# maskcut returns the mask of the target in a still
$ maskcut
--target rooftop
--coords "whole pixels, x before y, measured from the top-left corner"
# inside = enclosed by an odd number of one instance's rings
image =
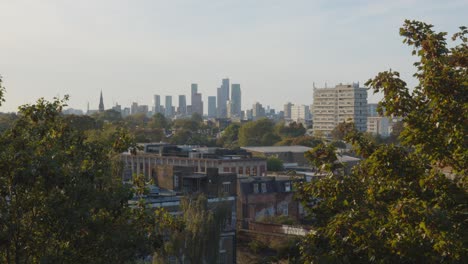
[[[303,153],[308,151],[312,149],[309,147],[301,146],[297,145],[295,146],[252,146],[242,147],[242,149],[253,152],[269,153],[288,152],[299,153]]]

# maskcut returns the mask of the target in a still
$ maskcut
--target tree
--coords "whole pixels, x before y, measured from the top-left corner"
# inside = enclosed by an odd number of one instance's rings
[[[282,160],[277,157],[272,156],[267,158],[267,170],[270,171],[282,171],[283,169],[283,164]]]
[[[125,116],[124,123],[131,129],[133,129],[138,127],[141,128],[146,126],[149,120],[145,113],[137,113],[126,117]]]
[[[309,136],[303,135],[305,136],[300,136],[292,138],[288,138],[284,139],[281,141],[276,143],[275,145],[280,146],[292,146],[297,145],[301,146],[314,147],[323,142],[319,139],[315,137]]]
[[[64,116],[64,121],[68,123],[69,126],[73,129],[78,130],[84,132],[84,131],[97,129],[99,128],[97,123],[95,119],[87,115],[68,115]]]
[[[462,263],[468,258],[468,229],[466,223],[468,193],[466,133],[468,128],[463,122],[468,115],[467,86],[468,49],[466,44],[468,31],[463,26],[460,33],[455,34],[453,39],[460,39],[462,43],[448,49],[444,33],[433,32],[431,25],[415,21],[406,21],[400,32],[405,42],[414,47],[413,54],[417,54],[420,59],[415,65],[417,69],[415,76],[420,81],[411,94],[397,72],[391,71],[380,73],[367,83],[376,92],[383,91],[384,98],[379,105],[381,114],[403,117],[403,130],[400,136],[402,146],[376,144],[354,129],[347,131],[346,139],[364,159],[347,177],[341,171],[332,169],[328,165],[333,159],[331,151],[327,151],[327,146],[320,146],[315,152],[329,153],[326,155],[311,155],[307,157],[328,171],[328,176],[314,183],[299,184],[297,195],[314,219],[315,232],[308,235],[300,247],[305,262],[320,263]]]
[[[300,123],[293,122],[286,126],[284,122],[280,122],[275,126],[275,130],[278,135],[284,138],[297,137],[302,136],[305,134],[306,130],[304,126]]]
[[[182,214],[178,216],[172,221],[173,225],[169,227],[170,238],[164,245],[163,251],[159,253],[157,258],[161,263],[165,263],[166,258],[171,256],[176,257],[180,264],[184,260],[190,263],[216,263],[219,258],[220,235],[226,224],[227,219],[230,217],[231,209],[229,204],[224,202],[220,202],[215,205],[209,205],[207,199],[203,194],[192,197],[187,196],[182,198],[181,203],[181,208]]]
[[[264,118],[256,121],[245,123],[239,130],[239,146],[271,146],[282,139],[274,133],[274,125],[272,121],[268,119]]]
[[[166,119],[163,114],[159,113],[155,113],[157,114],[153,115],[148,125],[150,128],[163,129],[167,129],[170,127],[170,123],[169,120]]]
[[[5,131],[12,126],[15,121],[17,120],[18,116],[14,113],[0,113],[0,133],[4,132]]]
[[[0,74],[0,107],[4,101],[5,102],[4,96],[5,92],[5,87],[3,87],[2,81],[2,77]]]
[[[57,99],[50,103],[41,98],[36,104],[21,106],[19,110],[19,117],[12,127],[0,135],[0,215],[0,263],[131,263],[152,253],[157,246],[156,237],[137,221],[135,210],[129,207],[127,202],[132,196],[131,188],[122,184],[121,178],[122,172],[119,163],[113,161],[119,153],[130,146],[130,138],[124,133],[119,133],[111,146],[94,142],[87,141],[83,132],[74,128],[60,115],[65,102]]]
[[[93,117],[97,122],[104,123],[106,122],[111,123],[117,123],[123,120],[120,112],[117,111],[112,109],[108,109],[103,112],[98,112],[94,114],[93,113]]]
[[[217,145],[223,147],[232,149],[237,148],[239,147],[238,138],[240,126],[240,124],[234,123],[232,123],[221,132],[221,136],[217,141]]]
[[[331,135],[334,140],[343,140],[346,134],[353,129],[354,129],[354,123],[346,122],[341,122],[343,123],[339,123],[331,132]]]

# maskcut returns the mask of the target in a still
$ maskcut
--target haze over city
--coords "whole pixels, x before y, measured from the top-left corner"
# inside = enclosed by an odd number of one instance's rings
[[[409,57],[410,48],[402,44],[397,30],[405,19],[415,19],[436,25],[435,30],[453,32],[466,21],[467,1],[223,1],[216,0],[194,1],[125,1],[121,0],[89,1],[16,1],[0,0],[1,15],[0,70],[7,92],[2,112],[15,111],[19,105],[33,102],[40,97],[50,98],[67,94],[71,95],[69,107],[85,109],[88,101],[91,109],[97,109],[100,90],[104,92],[106,108],[116,103],[127,106],[134,102],[151,105],[152,94],[169,95],[190,94],[190,83],[197,83],[205,103],[209,95],[215,95],[221,79],[228,77],[242,86],[242,109],[250,107],[256,100],[279,110],[288,101],[298,104],[312,104],[313,82],[320,88],[326,84],[331,87],[339,83],[364,82],[380,71],[391,68],[399,71],[410,86],[416,84],[411,78],[414,58]],[[379,97],[369,93],[369,102],[377,102]]]

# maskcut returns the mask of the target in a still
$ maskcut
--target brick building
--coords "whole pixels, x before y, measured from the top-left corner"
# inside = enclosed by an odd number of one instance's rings
[[[282,215],[298,221],[302,218],[304,214],[303,210],[298,201],[294,200],[293,195],[293,182],[298,181],[288,176],[277,176],[275,177],[267,176],[265,177],[247,177],[238,179],[238,186],[237,215],[238,223],[241,228],[247,226],[249,221],[258,221],[265,217],[278,216]]]
[[[121,154],[121,159],[124,165],[123,180],[130,180],[134,174],[143,174],[148,179],[156,177],[159,165],[165,165],[181,167],[188,167],[192,168],[193,172],[202,173],[206,173],[209,168],[216,168],[221,173],[235,173],[241,176],[260,176],[266,172],[266,159],[254,157],[245,150],[231,150],[216,148],[204,148],[188,146],[178,146],[161,143],[143,144],[143,151],[138,151],[131,154],[132,150]]]

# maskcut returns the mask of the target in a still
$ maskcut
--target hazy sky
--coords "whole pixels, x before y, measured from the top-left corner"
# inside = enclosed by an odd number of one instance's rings
[[[7,89],[6,100],[0,111],[16,111],[18,105],[34,102],[39,97],[50,99],[55,96],[71,95],[69,106],[85,110],[88,101],[91,109],[97,109],[100,89],[103,91],[106,108],[117,102],[127,107],[134,101],[143,104],[151,104],[152,94],[173,95],[173,104],[177,106],[177,95],[186,94],[189,103],[190,83],[198,83],[206,108],[208,95],[215,95],[222,78],[229,77],[233,83],[241,83],[243,108],[250,107],[256,101],[278,109],[288,101],[298,104],[312,104],[314,81],[318,87],[359,81],[363,83],[378,72],[391,68],[398,71],[413,85],[411,78],[415,58],[410,56],[411,49],[403,44],[398,31],[405,18],[421,20],[435,25],[437,30],[453,33],[461,26],[468,24],[468,0],[457,1],[405,0],[379,1],[375,0],[351,1],[276,0],[74,0],[0,0],[0,73]],[[369,94],[369,102],[378,101],[378,96]]]

